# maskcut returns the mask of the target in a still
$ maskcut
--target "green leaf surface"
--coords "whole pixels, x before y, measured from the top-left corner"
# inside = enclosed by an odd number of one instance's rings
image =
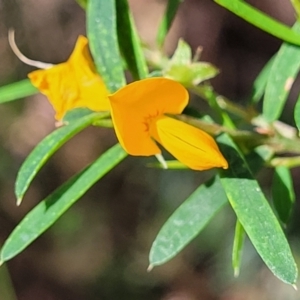
[[[255,148],[249,153],[245,156],[245,158],[250,169],[253,175],[259,172],[266,162],[268,162],[274,154],[273,150],[269,147],[265,145],[260,145]]]
[[[291,284],[296,282],[298,274],[297,268],[288,243],[280,225],[270,206],[261,190],[259,185],[250,172],[246,163],[234,143],[228,135],[222,134],[217,139],[221,150],[228,161],[230,168],[221,172],[221,181],[228,199],[240,222],[260,256],[272,272],[280,279],[284,282]]]
[[[237,220],[235,229],[235,233],[233,246],[232,257],[232,264],[234,272],[234,276],[237,277],[239,276],[241,263],[242,259],[242,253],[245,237],[246,235],[243,227],[239,221],[240,220]]]
[[[252,91],[250,99],[251,99],[252,104],[258,103],[262,98],[266,87],[269,75],[270,75],[271,69],[272,66],[275,58],[275,56],[273,56],[267,63],[263,68],[259,74],[256,78],[253,84]]]
[[[287,224],[290,218],[295,200],[295,194],[293,186],[292,177],[290,171],[290,169],[284,166],[279,166],[275,168],[272,185],[272,197],[274,205],[279,217],[283,223]]]
[[[104,1],[94,0],[89,0],[87,7],[87,34],[88,36],[90,49],[92,54],[98,71],[110,92],[114,92],[126,84],[119,48],[117,34],[117,25],[115,0],[108,0]]]
[[[87,108],[76,108],[66,112],[65,116],[63,118],[62,123],[65,125],[67,125],[76,121],[84,117],[86,117],[94,113],[95,112]],[[101,119],[102,117],[103,116],[109,116],[109,113],[101,113]]]
[[[39,143],[25,160],[18,173],[15,185],[15,192],[17,199],[17,203],[20,204],[22,200],[24,195],[33,179],[41,168],[52,155],[66,142],[72,137],[79,132],[85,128],[93,123],[94,121],[106,116],[108,113],[92,113],[78,120],[73,122],[66,126],[60,128],[50,134]]]
[[[224,7],[246,21],[272,35],[282,40],[296,45],[300,45],[300,35],[295,32],[290,28],[282,23],[272,18],[266,14],[258,10],[247,3],[243,1],[237,0],[213,0],[218,4]]]
[[[26,79],[21,81],[10,84],[0,87],[0,103],[3,103],[16,100],[22,98],[36,94],[39,92],[31,83],[29,79]]]
[[[108,150],[89,166],[82,171],[71,178],[29,212],[14,230],[5,242],[0,254],[0,264],[12,258],[21,252],[46,230],[72,205],[96,182],[126,157],[126,153],[119,144],[117,144]]]
[[[201,185],[197,190],[188,197],[172,215],[163,226],[155,239],[151,248],[149,258],[150,264],[149,269],[155,266],[163,264],[172,258],[184,248],[205,226],[220,209],[227,203],[227,199],[223,189],[218,178],[217,177],[205,184]]]
[[[145,78],[148,76],[148,70],[146,60],[141,47],[141,42],[136,29],[132,15],[129,8],[127,0],[116,0],[117,18],[117,24],[118,38],[120,47],[122,54],[126,61],[128,67],[134,79],[137,80]]]
[[[179,6],[183,0],[168,0],[167,6],[162,20],[159,26],[159,27],[156,40],[159,47],[162,47],[164,43],[167,34],[171,26]]]
[[[300,132],[300,96],[299,94],[295,107],[294,112],[294,116],[295,122],[299,132]]]
[[[286,101],[291,89],[293,83],[300,69],[300,47],[290,44],[284,43],[280,48],[276,56],[272,65],[269,77],[267,82],[263,104],[263,115],[267,121],[271,122],[277,120],[280,116],[284,107]],[[300,23],[295,23],[293,30],[298,33],[300,33]]]
[[[233,245],[232,256],[232,264],[234,272],[234,276],[237,277],[239,276],[242,258],[242,252],[245,238],[246,234],[244,229],[238,219],[236,225]],[[260,171],[263,166],[264,166],[265,162],[269,160],[273,154],[272,150],[268,147],[264,145],[261,145],[252,150],[245,158],[253,175]]]

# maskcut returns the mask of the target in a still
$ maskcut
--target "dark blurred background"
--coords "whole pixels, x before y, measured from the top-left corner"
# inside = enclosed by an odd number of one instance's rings
[[[165,171],[147,168],[146,164],[155,159],[129,157],[100,181],[61,218],[55,225],[23,252],[0,269],[0,300],[115,300],[119,299],[130,300],[245,300],[256,299],[265,300],[300,299],[299,294],[275,278],[264,265],[248,241],[245,246],[240,278],[234,279],[231,265],[231,255],[235,218],[229,206],[225,207],[196,239],[178,256],[166,264],[147,273],[148,255],[152,243],[159,229],[171,214],[197,186],[211,176],[211,172],[175,171]],[[88,128],[71,140],[51,158],[34,181],[21,206],[15,206],[14,183],[20,165],[37,143],[54,129],[54,112],[44,96],[39,94],[20,101],[0,105],[0,244],[2,244],[24,215],[41,200],[70,177],[96,158],[117,141],[112,129]],[[204,49],[201,59],[212,63],[221,69],[221,73],[213,82],[215,90],[233,100],[244,104],[250,92],[252,83],[262,67],[279,48],[280,41],[264,33],[236,17],[209,0],[185,0],[181,6],[165,46],[166,53],[172,55],[179,37],[183,37],[195,50],[200,44]],[[0,86],[26,78],[32,68],[21,63],[12,52],[7,41],[7,31],[9,27],[15,27],[17,44],[25,55],[35,60],[54,63],[64,62],[68,57],[79,34],[85,34],[85,13],[74,0],[0,0]],[[130,4],[142,39],[150,48],[155,46],[155,34],[166,3],[161,0],[130,0]],[[289,25],[295,21],[294,12],[289,0],[248,1],[270,15]],[[297,206],[293,220],[287,231],[296,258],[299,262],[299,210]],[[270,193],[271,170],[267,170],[258,175],[268,197]],[[291,122],[291,110],[297,94],[294,90],[283,117]],[[295,179],[296,194],[299,195],[299,187]],[[294,170],[294,178],[299,178],[299,171]],[[192,99],[199,104],[199,99]]]

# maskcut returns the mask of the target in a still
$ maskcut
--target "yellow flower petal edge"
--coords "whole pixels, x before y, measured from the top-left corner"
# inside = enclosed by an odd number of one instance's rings
[[[165,148],[176,158],[181,162],[190,168],[196,170],[207,170],[216,167],[220,167],[226,169],[228,168],[228,164],[219,149],[214,139],[210,135],[199,129],[178,120],[168,117],[162,116],[152,121],[150,128],[150,135]]]
[[[187,90],[178,82],[168,79],[160,77],[155,77],[134,82],[122,88],[113,94],[109,96],[111,107],[112,118],[114,123],[115,131],[120,143],[127,152],[132,155],[145,156],[155,155],[161,153],[160,149],[150,136],[149,128],[151,120],[166,113],[173,114],[180,114],[188,103],[189,96]]]
[[[47,69],[34,71],[28,74],[28,76],[34,86],[38,88],[41,92],[47,96],[56,113],[55,117],[58,121],[62,119],[66,112],[75,108],[83,107],[88,108],[94,111],[105,111],[110,109],[110,106],[108,98],[108,91],[103,81],[96,71],[88,49],[88,42],[87,38],[83,36],[79,36],[74,49],[70,57],[66,62],[59,64]]]

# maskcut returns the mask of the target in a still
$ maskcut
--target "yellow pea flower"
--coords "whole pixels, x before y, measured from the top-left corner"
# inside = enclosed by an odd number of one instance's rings
[[[88,49],[88,42],[87,38],[83,36],[79,36],[74,49],[70,57],[66,62],[55,65],[48,68],[34,71],[28,74],[28,76],[34,86],[38,88],[40,92],[46,95],[56,112],[55,118],[58,120],[62,119],[66,112],[72,109],[82,107],[88,108],[94,111],[105,111],[110,109],[110,105],[108,99],[108,92],[104,83],[100,76],[97,73]]]
[[[115,131],[120,143],[127,152],[132,155],[143,156],[147,156],[160,154],[161,152],[156,142],[160,143],[164,147],[176,158],[181,162],[190,168],[196,170],[204,170],[216,167],[228,168],[228,164],[219,149],[213,138],[203,131],[178,120],[165,116],[165,114],[180,114],[188,103],[188,91],[180,84],[172,80],[165,78],[149,78],[143,80],[137,81],[125,86],[113,94],[108,96],[110,101],[112,118],[114,123]]]

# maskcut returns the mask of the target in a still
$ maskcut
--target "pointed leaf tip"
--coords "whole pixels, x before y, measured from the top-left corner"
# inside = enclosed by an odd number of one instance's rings
[[[128,155],[118,143],[105,152],[97,159],[92,163],[81,171],[72,177],[48,196],[30,211],[16,227],[6,240],[0,252],[0,261],[3,262],[10,260],[26,248],[52,225],[68,209],[98,181]]]
[[[150,267],[162,265],[174,257],[196,237],[216,213],[227,203],[227,199],[218,177],[215,177],[204,184],[199,186],[177,209],[166,222],[162,227],[156,237],[152,245],[149,256]],[[208,206],[207,199],[211,199]]]
[[[217,138],[221,149],[229,159],[230,169],[222,172],[221,182],[228,197],[230,203],[250,240],[263,260],[276,277],[277,276],[283,282],[293,285],[297,281],[298,273],[297,267],[292,253],[289,244],[281,227],[258,183],[249,170],[244,160],[242,155],[231,139],[226,133]]]
[[[150,264],[147,269],[147,272],[151,272],[153,270],[154,266],[155,265]]]
[[[17,198],[16,205],[19,206],[21,205],[23,198],[22,196],[21,198]]]
[[[102,113],[83,113],[83,110],[77,110],[72,113],[70,111],[67,117],[63,120],[70,122],[68,126],[61,127],[54,131],[43,139],[34,149],[29,155],[24,162],[18,172],[17,178],[15,184],[15,193],[17,200],[18,207],[22,203],[23,198],[31,183],[39,171],[48,160],[59,148],[76,134],[96,121],[108,115],[106,112]],[[78,115],[78,118],[74,117]]]
[[[235,268],[234,271],[234,276],[235,278],[239,277],[240,269],[239,268]]]

